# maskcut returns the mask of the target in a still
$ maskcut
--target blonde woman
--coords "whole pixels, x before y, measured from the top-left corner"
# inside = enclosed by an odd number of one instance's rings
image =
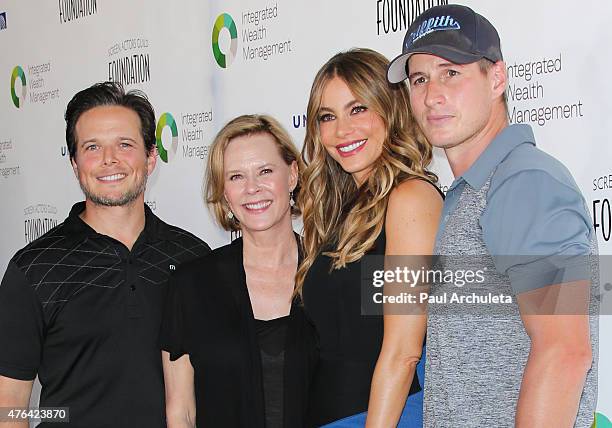
[[[320,337],[320,359],[311,390],[309,424],[314,426],[347,427],[388,427],[392,426],[417,427],[422,426],[422,395],[415,371],[421,360],[426,324],[425,315],[409,315],[361,316],[361,259],[366,255],[424,255],[432,253],[443,197],[435,184],[437,177],[426,169],[432,158],[431,146],[420,136],[410,113],[407,88],[403,85],[390,86],[386,79],[388,59],[372,50],[355,49],[333,56],[319,71],[312,86],[307,113],[307,130],[302,156],[306,163],[301,193],[304,227],[304,257],[297,274],[297,292],[303,296],[305,310],[314,323]]]
[[[297,237],[292,230],[291,215],[300,213],[294,201],[298,194],[299,154],[285,131],[275,119],[262,115],[247,115],[232,120],[218,133],[211,147],[206,180],[207,201],[218,223],[227,231],[242,231],[242,237],[177,270],[170,283],[170,292],[161,333],[162,357],[166,390],[167,421],[170,428],[200,426],[275,428],[303,426],[309,381],[316,359],[314,330],[306,320],[297,299],[292,298],[298,259]]]

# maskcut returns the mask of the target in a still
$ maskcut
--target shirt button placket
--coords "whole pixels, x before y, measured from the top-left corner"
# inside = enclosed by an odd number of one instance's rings
[[[134,261],[131,255],[127,257],[126,263],[127,281],[130,287],[131,292],[136,290],[134,265]]]
[[[126,281],[129,286],[130,290],[128,300],[128,316],[131,318],[140,318],[141,316],[138,300],[138,297],[136,293],[136,281],[137,277],[136,270],[137,269],[135,261],[131,254],[126,258]]]

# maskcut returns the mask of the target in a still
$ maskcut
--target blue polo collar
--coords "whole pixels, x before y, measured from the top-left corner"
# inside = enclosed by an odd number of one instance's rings
[[[468,170],[461,176],[456,178],[448,190],[453,190],[462,180],[466,182],[474,189],[478,190],[484,185],[493,171],[506,157],[510,153],[518,146],[525,143],[531,144],[535,146],[535,138],[532,130],[530,126],[526,124],[514,124],[506,127],[496,136]]]

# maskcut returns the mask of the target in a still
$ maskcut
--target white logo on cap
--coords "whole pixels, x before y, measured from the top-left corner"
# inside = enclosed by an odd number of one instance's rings
[[[439,16],[430,18],[420,24],[415,32],[411,33],[406,45],[407,48],[415,42],[426,35],[436,31],[453,30],[459,30],[461,27],[458,21],[449,15],[444,16]]]

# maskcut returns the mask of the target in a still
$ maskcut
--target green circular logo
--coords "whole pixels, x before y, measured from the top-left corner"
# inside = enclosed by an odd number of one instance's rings
[[[25,74],[21,66],[17,66],[12,70],[11,81],[11,95],[14,105],[18,108],[24,104],[26,97],[26,79]],[[17,95],[15,86],[17,78],[19,78],[21,82],[21,95],[19,96]]]
[[[177,151],[178,145],[178,130],[174,117],[169,113],[163,113],[161,116],[157,124],[156,131],[156,143],[159,155],[162,160],[167,163],[172,160]],[[163,146],[162,135],[163,129],[167,126],[171,129],[172,141],[170,145],[170,149],[168,150]]]
[[[213,27],[212,36],[212,48],[215,59],[219,66],[226,69],[232,62],[236,55],[237,49],[237,30],[235,22],[229,14],[223,13],[217,17]],[[219,34],[223,28],[228,29],[231,38],[230,51],[228,54],[224,54],[219,47]]]
[[[612,428],[612,423],[606,416],[601,413],[595,413],[595,419],[591,427],[592,428]]]

